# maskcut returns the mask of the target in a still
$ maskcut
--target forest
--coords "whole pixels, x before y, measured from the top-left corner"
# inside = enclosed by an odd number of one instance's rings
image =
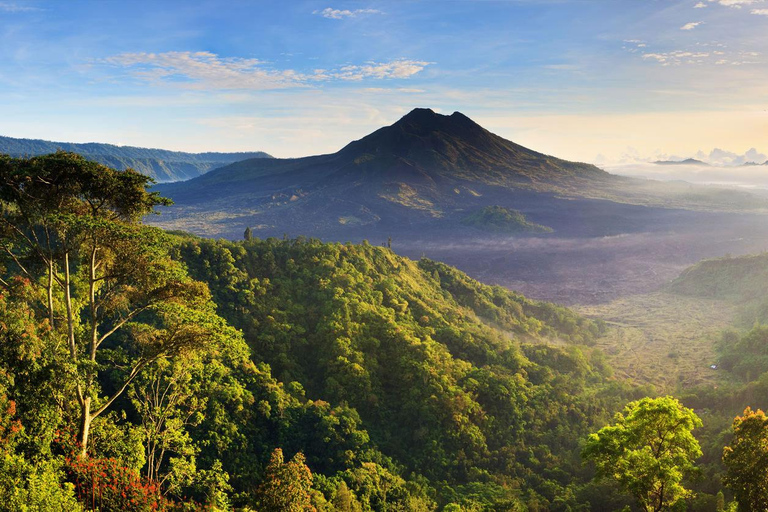
[[[212,240],[146,226],[141,220],[169,202],[151,189],[151,179],[132,170],[118,171],[71,153],[61,152],[30,158],[0,157],[0,492],[3,510],[122,510],[405,511],[768,510],[768,418],[754,406],[768,391],[768,330],[758,322],[751,330],[725,332],[720,347],[723,370],[732,374],[730,386],[697,388],[675,398],[615,377],[605,355],[594,346],[607,327],[564,308],[480,283],[454,268],[431,259],[409,260],[384,247],[368,244],[326,243],[310,238],[258,239],[248,230],[241,241]]]

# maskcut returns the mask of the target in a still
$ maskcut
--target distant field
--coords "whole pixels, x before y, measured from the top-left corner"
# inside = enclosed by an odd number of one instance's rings
[[[716,385],[724,375],[709,366],[717,362],[714,347],[721,331],[732,324],[736,313],[734,306],[719,300],[683,297],[666,293],[652,293],[625,297],[606,304],[573,307],[577,312],[589,317],[602,319],[608,323],[610,329],[598,342],[598,346],[606,353],[618,377],[631,379],[640,384],[652,384],[664,393],[702,384]]]

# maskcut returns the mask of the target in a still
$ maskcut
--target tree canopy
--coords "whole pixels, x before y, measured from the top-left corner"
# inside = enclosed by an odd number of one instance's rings
[[[668,396],[659,398],[645,398],[628,404],[622,413],[617,414],[612,424],[589,436],[583,454],[586,459],[594,462],[599,477],[615,479],[623,489],[634,497],[643,510],[656,512],[669,509],[692,494],[683,485],[683,477],[694,469],[694,461],[703,454],[691,431],[703,424],[693,411],[681,405],[678,400]]]
[[[725,485],[732,490],[737,501],[739,511],[761,511],[768,510],[768,417],[760,410],[754,411],[748,407],[741,416],[735,418],[733,425],[733,439],[729,445],[724,448],[723,461],[727,469],[724,481]]]

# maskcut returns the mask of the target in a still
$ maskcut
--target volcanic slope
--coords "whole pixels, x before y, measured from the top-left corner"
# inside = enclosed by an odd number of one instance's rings
[[[380,129],[333,154],[294,159],[250,159],[218,169],[190,181],[157,187],[160,193],[173,199],[176,205],[165,211],[161,219],[152,221],[168,229],[182,229],[209,236],[237,237],[249,226],[257,236],[304,235],[341,239],[393,234],[401,236],[426,230],[472,230],[460,224],[462,219],[491,205],[511,208],[533,216],[531,222],[549,226],[547,216],[564,216],[562,198],[610,199],[624,203],[658,206],[687,206],[708,203],[725,209],[734,204],[739,208],[768,206],[767,202],[747,193],[712,191],[699,186],[693,194],[687,185],[682,193],[657,190],[651,182],[614,176],[590,164],[570,162],[534,151],[497,136],[457,111],[448,117],[426,109],[415,109],[393,125]]]

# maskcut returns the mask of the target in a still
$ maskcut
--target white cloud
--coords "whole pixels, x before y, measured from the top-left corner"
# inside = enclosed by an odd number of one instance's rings
[[[742,154],[717,148],[707,153],[700,151],[695,155],[695,158],[706,162],[713,165],[730,166],[737,166],[745,164],[754,163],[762,164],[768,160],[768,156],[754,148],[752,148]]]
[[[649,53],[642,53],[642,60],[654,61],[664,66],[696,65],[713,64],[718,66],[727,65],[736,66],[756,64],[761,64],[760,58],[761,53],[741,51],[734,52],[716,51],[697,51],[675,50],[676,51]]]
[[[9,2],[0,2],[0,11],[15,13],[16,12],[23,12],[40,11],[41,9],[34,7],[23,5],[17,3]]]
[[[700,21],[698,22],[691,22],[684,25],[680,27],[680,30],[692,30],[704,23]]]
[[[329,19],[341,19],[355,17],[359,15],[372,14],[383,14],[382,11],[374,9],[359,9],[355,10],[339,9],[334,9],[330,7],[325,8],[325,9],[313,11],[313,14],[317,14]]]
[[[693,7],[698,9],[701,8],[706,8],[707,6],[707,4],[703,2],[699,2]]]
[[[430,62],[407,60],[396,60],[385,63],[368,63],[364,65],[350,65],[342,67],[338,70],[330,73],[326,73],[324,77],[356,81],[368,78],[382,79],[389,78],[407,78],[414,75],[423,70]]]
[[[755,9],[750,12],[755,15],[768,16],[768,9]]]
[[[358,81],[366,79],[405,79],[417,74],[430,64],[429,62],[401,59],[388,62],[372,62],[361,65],[348,65],[332,70],[318,69],[311,73],[304,73],[291,69],[279,70],[267,68],[264,62],[254,58],[223,57],[211,52],[166,52],[164,53],[124,53],[101,60],[105,63],[128,70],[132,76],[146,82],[167,84],[190,89],[211,90],[264,90],[306,86],[312,83],[335,80],[350,81]]]
[[[765,0],[707,0],[710,2],[714,2],[720,5],[737,9],[741,9],[744,6],[752,5],[757,3],[761,3]]]
[[[704,59],[708,59],[711,55],[707,52],[694,52],[677,50],[679,51],[675,51],[658,53],[646,53],[642,55],[643,59],[657,62],[664,66],[668,66],[686,64],[696,64],[703,63]]]

